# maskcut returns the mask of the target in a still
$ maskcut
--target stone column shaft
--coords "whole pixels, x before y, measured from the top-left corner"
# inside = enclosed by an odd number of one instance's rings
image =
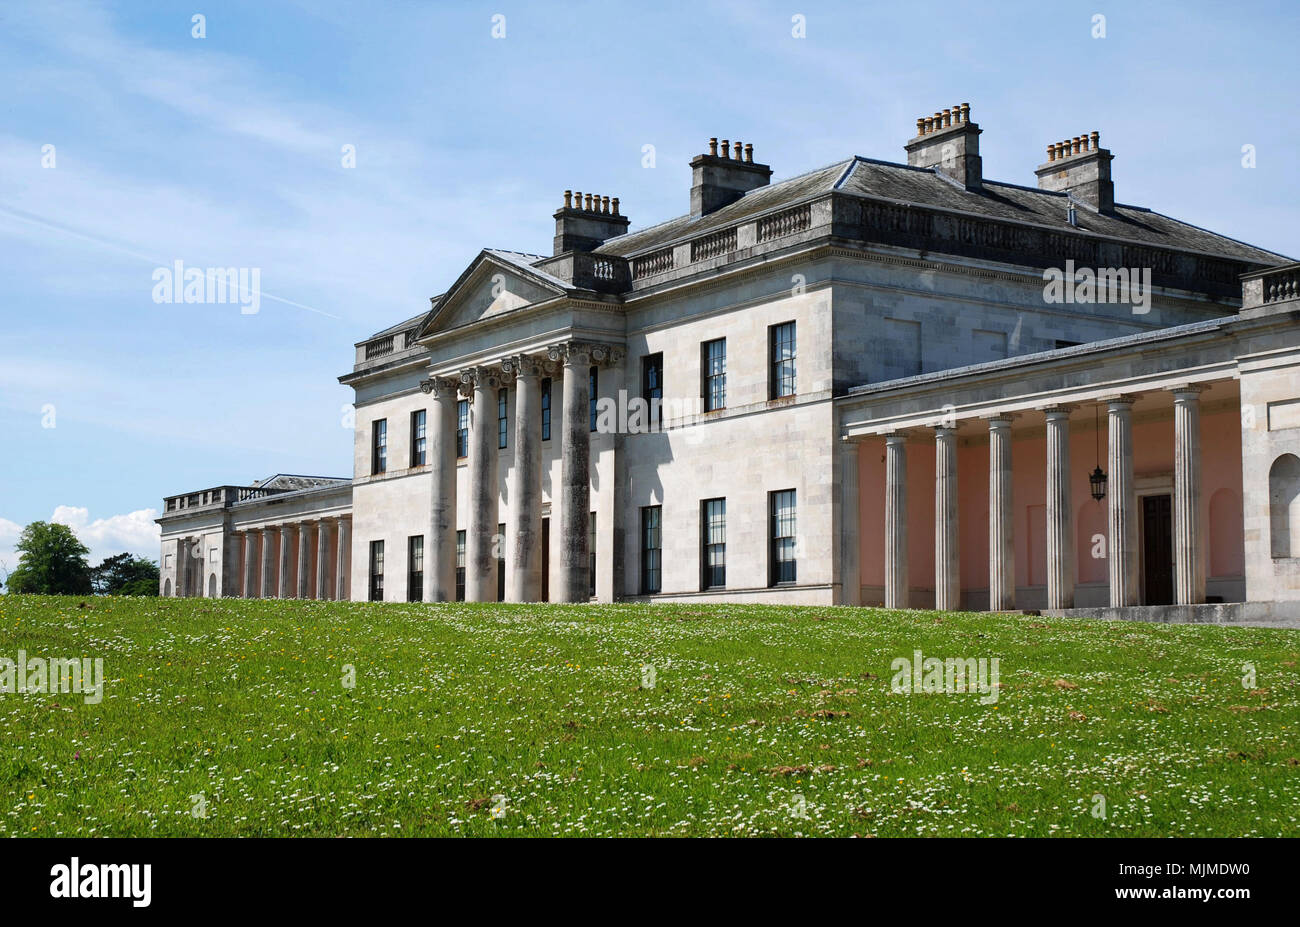
[[[1049,609],[1065,609],[1074,607],[1075,581],[1075,561],[1069,433],[1069,407],[1053,407],[1046,410],[1047,460],[1047,596]]]
[[[473,384],[473,398],[470,409],[469,466],[470,491],[469,498],[470,513],[466,549],[466,599],[473,602],[489,602],[497,599],[497,549],[495,541],[499,519],[497,421],[497,391],[502,383],[500,377],[489,368],[478,368],[463,375],[464,381]]]
[[[330,562],[332,523],[331,519],[322,518],[319,522],[317,540],[317,569],[315,598],[319,600],[329,600],[332,588],[330,573]]]
[[[292,564],[292,531],[290,525],[282,525],[278,527],[279,545],[279,568],[278,597],[282,599],[292,598],[293,589],[290,584]]]
[[[560,578],[557,599],[562,602],[587,602],[589,597],[590,463],[589,382],[590,354],[576,345],[563,345],[562,449],[560,532]]]
[[[311,526],[306,523],[301,523],[297,526],[298,542],[298,560],[297,587],[296,598],[301,599],[309,599],[310,594],[311,534]]]
[[[256,597],[256,589],[255,582],[257,563],[257,535],[255,531],[246,530],[242,534],[243,540],[244,564],[242,590],[242,598],[249,599]]]
[[[511,358],[510,366],[516,371],[514,437],[514,463],[509,478],[509,493],[508,534],[511,540],[507,594],[510,601],[533,602],[541,600],[541,509],[542,505],[540,385],[542,370],[540,361],[527,357]]]
[[[261,551],[261,579],[260,584],[261,590],[260,594],[261,598],[273,598],[275,593],[275,587],[273,583],[275,562],[272,544],[272,528],[263,528],[259,530]]]
[[[854,606],[861,605],[860,489],[859,470],[859,444],[853,441],[841,440],[838,447],[840,458],[840,583],[841,587],[839,604]]]
[[[906,436],[899,434],[886,435],[886,475],[885,604],[887,608],[899,609],[908,607],[909,597],[908,554],[907,480],[906,469]]]
[[[1201,451],[1199,397],[1202,387],[1192,386],[1174,391],[1175,423],[1175,490],[1174,494],[1175,588],[1177,605],[1204,604],[1206,592],[1206,576],[1203,554],[1204,525],[1201,516]]]
[[[425,600],[432,602],[454,601],[456,597],[457,469],[458,392],[456,380],[438,377],[427,382],[434,399],[433,417],[428,429],[431,478],[430,522],[425,544]]]
[[[989,548],[990,554],[989,575],[990,611],[1013,610],[1015,606],[1014,506],[1014,492],[1011,425],[1012,419],[1006,415],[989,419],[990,454],[989,467]]]
[[[338,521],[336,562],[335,567],[335,601],[346,601],[348,597],[348,581],[350,565],[350,547],[351,543],[350,532],[350,517],[341,517]]]
[[[1138,605],[1138,529],[1134,472],[1131,413],[1134,397],[1119,397],[1108,402],[1108,461],[1109,465],[1108,554],[1110,605],[1114,607]]]
[[[955,430],[950,427],[936,427],[935,564],[935,607],[939,610],[957,610],[960,596],[959,559],[957,448]]]

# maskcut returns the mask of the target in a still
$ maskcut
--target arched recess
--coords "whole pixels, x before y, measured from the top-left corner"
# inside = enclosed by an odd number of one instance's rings
[[[207,596],[210,598],[216,598],[216,584],[217,582],[215,574],[211,574],[209,578]]]
[[[1271,554],[1273,558],[1288,558],[1300,556],[1300,458],[1290,453],[1279,456],[1273,463],[1269,472],[1269,497],[1271,544]]]
[[[163,597],[172,597],[172,582],[170,578],[169,578],[164,581]]]
[[[1208,532],[1210,553],[1209,576],[1214,577],[1233,577],[1244,575],[1244,540],[1241,497],[1233,488],[1224,487],[1215,492],[1210,499]]]

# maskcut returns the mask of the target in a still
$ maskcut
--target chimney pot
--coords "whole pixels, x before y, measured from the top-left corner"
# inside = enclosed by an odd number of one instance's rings
[[[741,142],[737,141],[733,143],[733,158],[738,161],[743,160],[743,147]]]
[[[753,147],[752,143],[747,143],[745,146],[745,163],[752,163],[753,159]]]
[[[730,143],[728,139],[724,139],[721,144],[721,157],[725,159],[729,159],[729,147]]]
[[[1089,139],[1086,133],[1081,136],[1082,151],[1085,153],[1089,152]]]
[[[961,106],[962,122],[964,123],[969,121],[970,103],[963,103]]]
[[[709,139],[709,154],[712,156],[717,156],[718,145],[716,136]]]
[[[588,212],[592,211],[592,202],[593,198],[592,194],[586,194],[585,201],[585,208]]]
[[[1048,162],[1055,162],[1055,146],[1050,144],[1047,147]]]
[[[619,215],[619,197],[614,197],[611,202],[612,204],[612,213],[615,217]]]
[[[1073,147],[1072,152],[1075,156],[1081,153],[1081,141],[1080,137],[1073,137],[1072,143]]]
[[[916,135],[919,137],[925,134],[925,122],[924,118],[918,118],[916,121]]]
[[[930,134],[933,130],[933,118],[928,116],[924,118],[924,134]]]
[[[571,208],[572,204],[572,190],[564,190],[564,208]]]
[[[1091,134],[1091,141],[1093,149],[1095,150],[1100,148],[1099,137],[1099,132],[1093,131]]]
[[[607,196],[602,196],[602,206],[601,210],[602,214],[609,214],[610,204],[610,198]]]
[[[952,123],[952,115],[950,109],[946,109],[942,111],[943,127],[951,127]]]
[[[953,125],[959,125],[961,121],[960,105],[955,105],[952,107],[953,121]]]

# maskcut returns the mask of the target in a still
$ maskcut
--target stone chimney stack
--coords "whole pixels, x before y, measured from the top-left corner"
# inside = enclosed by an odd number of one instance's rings
[[[563,207],[554,213],[556,231],[553,241],[553,256],[569,251],[591,251],[610,239],[626,233],[630,220],[619,213],[619,199],[592,194],[577,192],[565,190]]]
[[[982,163],[979,151],[978,138],[982,130],[969,119],[970,103],[963,103],[926,117],[918,118],[916,122],[916,136],[905,145],[910,166],[934,169],[957,181],[969,190],[979,190],[982,185]]]
[[[1099,146],[1099,132],[1095,131],[1047,146],[1047,161],[1035,170],[1039,188],[1057,192],[1066,192],[1106,213],[1114,211],[1114,192],[1110,164],[1113,157],[1110,151]]]
[[[753,146],[735,142],[733,149],[729,140],[722,140],[720,153],[717,138],[710,138],[708,154],[697,155],[692,161],[691,216],[697,218],[715,211],[735,201],[748,191],[768,184],[772,173],[770,166],[753,162]]]

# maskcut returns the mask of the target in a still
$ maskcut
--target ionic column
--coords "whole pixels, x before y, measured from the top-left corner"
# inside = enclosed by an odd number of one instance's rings
[[[1108,401],[1109,506],[1108,557],[1111,608],[1138,605],[1138,569],[1136,491],[1134,480],[1131,411],[1136,396],[1120,396]]]
[[[301,599],[310,599],[311,531],[311,527],[309,523],[304,522],[297,525],[298,554],[298,565],[296,598]]]
[[[259,532],[260,536],[261,558],[261,566],[260,597],[266,599],[274,597],[275,589],[274,582],[274,569],[275,563],[272,545],[272,528],[262,528]]]
[[[321,518],[319,522],[317,540],[317,562],[316,591],[315,598],[319,600],[329,600],[331,587],[329,568],[329,558],[332,545],[331,540],[331,519]]]
[[[909,598],[906,464],[906,435],[889,433],[886,437],[886,475],[885,604],[886,608],[907,608]]]
[[[431,485],[429,530],[425,541],[425,601],[434,602],[454,601],[456,589],[457,479],[458,381],[448,377],[432,377],[421,384],[421,388],[434,396],[434,407],[427,433],[429,441]]]
[[[1015,573],[1012,442],[1011,429],[1012,419],[1011,415],[998,415],[988,419],[990,446],[989,473],[989,591],[991,612],[1015,609]]]
[[[254,584],[257,566],[257,533],[252,530],[245,530],[243,533],[244,563],[242,597],[249,600],[256,596],[256,588]]]
[[[1199,395],[1203,387],[1191,384],[1173,391],[1175,414],[1175,482],[1174,491],[1175,579],[1176,602],[1181,605],[1200,604],[1205,601],[1206,577],[1202,553],[1203,523],[1201,517],[1201,450],[1199,414]]]
[[[837,604],[854,606],[861,605],[861,580],[859,446],[855,441],[842,439],[838,442],[840,482],[840,599]]]
[[[497,391],[503,382],[497,371],[487,367],[478,367],[462,373],[462,382],[471,385],[469,453],[470,507],[466,549],[466,600],[473,602],[496,601],[497,585],[497,559],[494,543],[499,518],[497,429],[496,425]]]
[[[1055,406],[1046,409],[1047,476],[1046,507],[1047,511],[1047,608],[1052,609],[1073,608],[1075,587],[1075,559],[1070,466],[1069,417],[1071,406]]]
[[[590,346],[566,343],[549,348],[550,359],[563,362],[561,497],[560,526],[560,577],[557,600],[563,602],[584,602],[589,600],[588,572],[590,513],[590,439],[589,407],[590,397],[589,370],[593,358]]]
[[[504,361],[504,368],[515,375],[514,463],[509,478],[508,536],[511,541],[507,595],[510,601],[533,602],[541,600],[541,508],[542,504],[540,382],[543,372],[541,359],[521,355]]]
[[[337,546],[335,569],[335,601],[344,601],[348,599],[348,587],[347,583],[350,569],[350,517],[345,516],[338,519]]]
[[[278,597],[282,599],[291,598],[293,591],[290,584],[292,564],[291,537],[291,528],[287,525],[280,525],[277,530],[279,537],[279,568]]]
[[[936,445],[935,544],[935,606],[937,610],[957,610],[960,593],[958,521],[958,485],[956,433],[953,427],[937,426],[935,430]]]

